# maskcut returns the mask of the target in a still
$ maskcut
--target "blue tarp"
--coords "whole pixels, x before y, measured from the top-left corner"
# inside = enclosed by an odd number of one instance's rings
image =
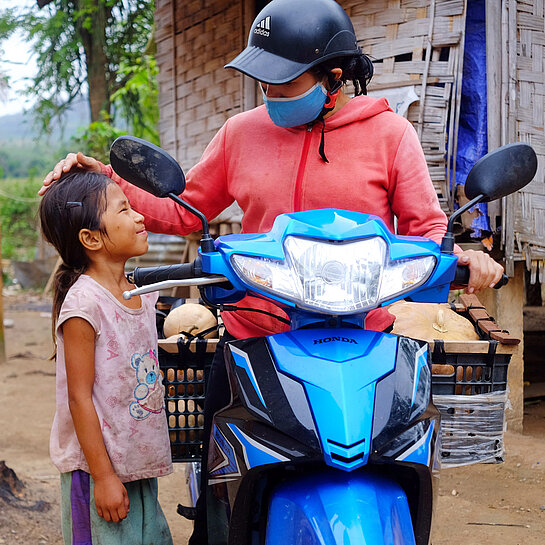
[[[472,165],[481,157],[487,153],[487,98],[486,73],[485,0],[468,0],[467,7],[461,104],[456,161],[456,176],[455,180],[457,185],[464,185]],[[478,238],[486,237],[490,232],[487,203],[476,205],[481,213],[473,222],[472,226],[474,230],[473,237]]]

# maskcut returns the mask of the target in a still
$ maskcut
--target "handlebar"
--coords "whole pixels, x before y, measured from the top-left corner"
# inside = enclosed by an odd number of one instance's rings
[[[144,293],[150,290],[143,290],[144,286],[161,283],[165,284],[180,285],[194,285],[194,283],[187,284],[187,280],[198,280],[197,285],[202,285],[212,283],[216,283],[227,280],[223,277],[212,275],[202,278],[202,274],[201,259],[199,255],[193,262],[175,265],[154,267],[137,267],[131,272],[127,274],[127,279],[132,283],[141,288],[132,292],[126,292],[136,295],[136,291]],[[470,271],[468,266],[463,266],[457,265],[455,275],[452,284],[460,286],[467,286],[469,282]],[[504,273],[500,280],[495,284],[494,289],[499,289],[508,283],[509,277]]]
[[[467,286],[469,282],[470,271],[468,266],[462,266],[458,265],[456,269],[455,277],[452,283],[456,285]],[[503,274],[500,280],[495,284],[494,289],[498,289],[502,287],[508,283],[509,277],[505,274]]]
[[[138,267],[133,271],[127,274],[127,279],[138,287],[123,293],[124,299],[128,300],[134,296],[138,295],[175,287],[188,286],[203,286],[213,284],[225,284],[230,285],[226,277],[219,275],[210,275],[202,276],[201,258],[199,255],[193,262],[176,265],[153,267]]]
[[[131,272],[127,274],[127,279],[132,283],[138,286],[142,286],[170,280],[188,279],[200,276],[202,272],[199,258],[193,262],[176,265],[153,267],[137,267]]]

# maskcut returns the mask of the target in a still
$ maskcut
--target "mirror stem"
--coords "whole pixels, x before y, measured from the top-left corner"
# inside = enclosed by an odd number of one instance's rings
[[[453,254],[454,248],[454,235],[453,233],[454,223],[458,217],[470,208],[484,199],[484,194],[479,194],[479,195],[464,205],[453,213],[450,217],[448,221],[447,230],[442,240],[441,247],[441,252],[448,254]]]
[[[198,217],[201,222],[202,226],[202,236],[200,242],[200,246],[202,251],[207,253],[216,251],[216,250],[213,238],[209,235],[209,225],[207,219],[204,214],[181,199],[180,197],[173,193],[169,193],[168,196],[178,204],[180,205],[197,217]]]

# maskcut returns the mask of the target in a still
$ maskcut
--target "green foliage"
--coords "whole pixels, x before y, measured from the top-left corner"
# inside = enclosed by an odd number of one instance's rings
[[[114,140],[121,135],[129,133],[133,135],[159,145],[159,136],[157,128],[159,117],[157,75],[158,71],[155,59],[147,55],[135,59],[135,64],[123,63],[120,68],[120,74],[126,81],[125,85],[111,96],[115,109],[127,124],[127,130],[114,127],[111,123],[110,117],[105,111],[101,112],[101,121],[93,122],[87,127],[80,129],[73,141],[76,149],[105,163],[109,163],[109,149]]]
[[[0,31],[15,24],[26,33],[28,39],[32,41],[37,60],[38,71],[27,93],[37,100],[37,111],[44,130],[48,129],[53,118],[61,114],[82,90],[88,90],[93,121],[100,121],[100,111],[105,110],[112,118],[112,124],[116,124],[116,111],[111,109],[111,96],[124,86],[133,75],[126,73],[126,67],[135,66],[148,47],[152,36],[154,8],[154,0],[53,0],[45,8],[39,9],[36,4],[16,10],[4,10],[0,15]],[[120,107],[120,116],[128,109]]]
[[[103,111],[104,120],[92,123],[87,127],[80,130],[74,139],[75,149],[85,154],[93,157],[101,161],[106,164],[109,163],[109,150],[114,140],[119,136],[126,134],[126,131],[114,128],[109,122],[107,115]]]
[[[0,18],[0,40],[7,38],[14,32],[17,27],[17,17],[14,8],[5,9]]]
[[[37,192],[41,185],[42,177],[35,175],[28,179],[6,178],[0,179],[0,218],[1,244],[2,257],[6,259],[28,260],[34,257],[38,236],[38,222],[37,213],[39,201]]]
[[[0,177],[4,176],[8,178],[28,178],[33,172],[37,175],[45,175],[56,163],[60,157],[65,155],[69,151],[63,146],[52,146],[50,142],[43,140],[36,141],[24,140],[18,141],[2,141],[0,147]],[[0,185],[4,181],[0,179]]]
[[[0,229],[2,257],[6,259],[25,260],[30,260],[34,258],[39,232],[39,222],[37,216],[37,211],[39,203],[37,192],[41,185],[44,177],[56,163],[60,157],[65,156],[68,150],[58,146],[53,146],[45,140],[32,142],[22,140],[11,142],[2,142],[0,149]]]
[[[14,32],[16,25],[15,17],[13,15],[13,9],[6,9],[2,17],[0,17],[0,45],[2,40],[6,39]],[[8,77],[2,69],[2,61],[5,56],[5,53],[0,46],[0,100],[4,100],[9,86],[9,81]]]
[[[86,93],[89,99],[92,123],[81,130],[69,146],[104,161],[108,163],[108,150],[114,139],[127,131],[158,144],[157,67],[154,58],[153,26],[154,0],[54,0],[39,10],[36,2],[23,8],[14,3],[14,7],[0,10],[0,60],[2,56],[1,44],[16,28],[22,30],[33,45],[38,71],[27,91],[36,104],[34,113],[44,133],[50,132],[54,120],[61,118],[76,98]],[[36,193],[44,176],[68,150],[44,142],[16,143],[3,140],[0,149],[0,176],[7,176],[0,179],[0,223],[3,258],[28,259],[33,258],[38,229],[36,214],[38,203]],[[0,68],[0,89],[6,82]]]
[[[157,76],[158,72],[156,60],[147,54],[136,59],[133,64],[122,62],[119,69],[119,74],[127,82],[111,96],[112,101],[123,117],[128,123],[131,134],[159,145],[159,136],[157,128],[159,117]]]

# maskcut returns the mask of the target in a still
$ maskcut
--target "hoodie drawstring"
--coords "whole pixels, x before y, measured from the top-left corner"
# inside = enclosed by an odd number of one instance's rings
[[[325,154],[325,140],[324,136],[325,132],[325,121],[322,116],[320,119],[322,125],[321,132],[321,138],[319,148],[319,154],[322,159],[325,163],[329,163],[329,162]]]
[[[325,123],[324,116],[335,108],[337,98],[338,98],[342,85],[341,81],[337,80],[330,90],[327,94],[326,101],[322,110],[320,114],[315,121],[319,121],[322,125],[321,132],[321,136],[319,148],[319,154],[321,158],[325,163],[329,163],[329,162],[325,154]]]

